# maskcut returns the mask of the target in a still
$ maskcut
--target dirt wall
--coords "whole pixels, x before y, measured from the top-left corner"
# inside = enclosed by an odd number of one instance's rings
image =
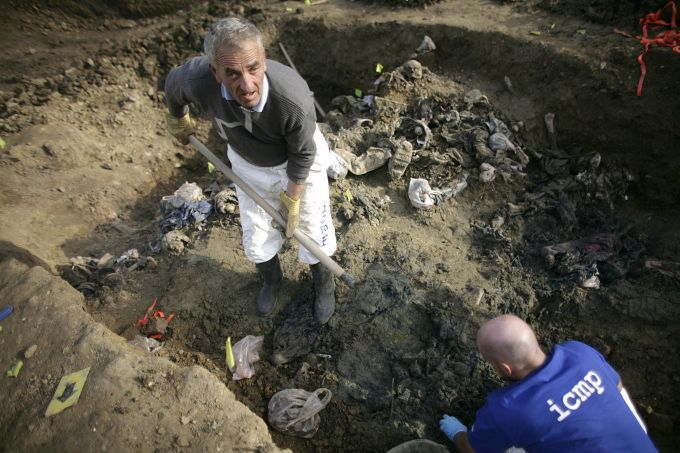
[[[0,369],[6,370],[34,344],[37,350],[26,362],[17,378],[3,377],[3,390],[0,394],[0,435],[3,451],[43,451],[59,447],[59,451],[125,451],[133,448],[137,451],[218,451],[226,445],[235,450],[279,452],[272,442],[266,424],[246,407],[234,399],[234,395],[212,374],[200,366],[180,367],[129,345],[125,340],[91,318],[84,310],[83,296],[61,279],[50,274],[41,267],[30,267],[18,260],[0,255],[0,298],[14,305],[14,313],[2,323],[3,329],[0,339]],[[48,419],[43,415],[62,375],[90,367],[90,372],[79,401],[75,406]]]

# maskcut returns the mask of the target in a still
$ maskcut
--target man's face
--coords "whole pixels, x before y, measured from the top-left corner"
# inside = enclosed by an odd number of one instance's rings
[[[255,40],[243,42],[240,49],[217,50],[215,60],[215,66],[210,65],[211,70],[217,81],[223,84],[234,99],[242,106],[249,109],[254,108],[261,100],[264,76],[266,69],[266,62],[264,54]]]

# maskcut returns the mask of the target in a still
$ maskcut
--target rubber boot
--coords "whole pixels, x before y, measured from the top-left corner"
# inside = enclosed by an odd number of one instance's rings
[[[333,314],[335,309],[335,278],[332,272],[326,267],[320,263],[318,263],[310,266],[315,290],[314,315],[316,321],[320,324],[326,324]]]
[[[283,276],[278,255],[266,262],[260,263],[256,263],[256,267],[264,282],[257,299],[257,310],[259,315],[264,316],[268,315],[272,310],[277,300],[277,291]]]

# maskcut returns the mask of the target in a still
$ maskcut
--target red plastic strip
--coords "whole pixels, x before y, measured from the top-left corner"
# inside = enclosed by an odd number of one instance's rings
[[[659,33],[653,38],[648,37],[649,26],[659,26],[668,27],[675,29],[677,25],[677,13],[676,0],[670,0],[665,6],[656,12],[647,14],[640,22],[642,26],[642,37],[636,37],[644,47],[644,51],[636,58],[640,65],[641,73],[636,92],[637,96],[641,96],[644,82],[647,72],[644,57],[649,51],[652,45],[671,48],[673,52],[680,53],[680,31],[674,30],[666,30]],[[665,21],[662,16],[666,8],[670,8],[671,14],[671,18],[670,22]],[[615,30],[616,32],[626,35],[626,33]]]
[[[144,317],[143,318],[138,320],[137,325],[140,326],[145,326],[148,322],[148,318],[151,312],[155,306],[157,302],[157,298],[154,298],[153,302],[147,310]]]

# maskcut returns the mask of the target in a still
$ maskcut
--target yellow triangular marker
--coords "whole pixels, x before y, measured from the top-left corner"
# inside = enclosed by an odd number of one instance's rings
[[[209,173],[212,173],[215,169],[215,165],[210,162],[208,162],[207,167]]]
[[[353,195],[350,189],[348,187],[343,193],[345,199],[349,202],[351,202],[353,199]]]
[[[361,98],[363,94],[361,89],[355,88],[354,95],[355,93],[355,97],[360,98]]]
[[[235,360],[234,360],[231,342],[231,340],[229,336],[226,341],[226,360],[229,371],[233,371],[235,367]]]
[[[378,63],[376,65],[376,73],[382,73],[382,72],[384,68],[382,64]]]
[[[45,413],[46,417],[52,416],[77,403],[84,386],[90,370],[89,367],[82,370],[63,376],[60,381],[53,397],[49,404]]]

